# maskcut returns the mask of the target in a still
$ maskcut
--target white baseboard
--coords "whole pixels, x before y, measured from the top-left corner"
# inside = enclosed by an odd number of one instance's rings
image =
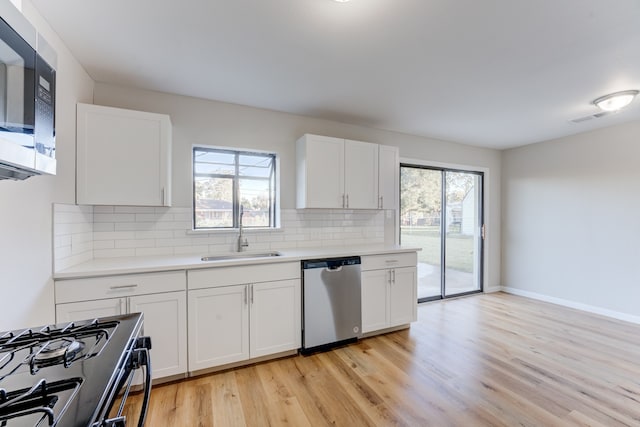
[[[486,293],[492,293],[500,291],[504,289],[500,286],[494,286],[492,287],[487,287],[483,289],[483,292]]]
[[[501,290],[507,293],[526,297],[555,304],[584,311],[609,317],[637,324],[640,324],[640,316],[632,315],[585,304],[580,303],[568,300],[549,296],[533,292],[523,290],[511,287],[506,287],[502,286]]]

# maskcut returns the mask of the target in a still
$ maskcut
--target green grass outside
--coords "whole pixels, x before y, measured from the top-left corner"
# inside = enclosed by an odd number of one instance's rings
[[[440,265],[440,234],[437,226],[429,226],[415,227],[401,227],[401,244],[404,246],[421,247],[423,250],[418,252],[418,261],[433,265]],[[474,240],[472,236],[468,236],[450,233],[447,237],[446,242],[446,253],[447,267],[464,272],[473,272],[473,255],[474,249],[473,244]]]

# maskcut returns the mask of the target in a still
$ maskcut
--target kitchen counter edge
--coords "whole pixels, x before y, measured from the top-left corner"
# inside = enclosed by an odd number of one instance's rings
[[[421,248],[396,246],[367,246],[365,247],[351,247],[277,250],[282,255],[273,257],[248,258],[214,261],[201,261],[201,257],[208,254],[197,255],[193,254],[184,255],[108,258],[96,259],[85,262],[53,274],[53,280],[66,280],[119,275],[203,269],[236,266],[268,264],[336,257],[377,255],[397,253],[416,252]],[[228,254],[210,254],[214,255],[230,255]]]

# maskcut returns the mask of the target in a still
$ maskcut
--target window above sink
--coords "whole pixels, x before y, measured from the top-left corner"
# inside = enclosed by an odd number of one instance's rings
[[[193,171],[193,230],[226,230],[239,228],[241,206],[244,213],[242,226],[247,229],[256,228],[274,228],[278,227],[279,209],[278,205],[279,187],[277,157],[276,153],[271,153],[206,146],[194,146],[192,151]]]

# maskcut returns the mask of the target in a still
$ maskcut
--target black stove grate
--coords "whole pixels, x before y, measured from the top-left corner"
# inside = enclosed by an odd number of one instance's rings
[[[109,338],[109,330],[113,331],[117,326],[119,322],[100,322],[96,319],[88,323],[80,324],[72,322],[60,327],[46,326],[38,330],[28,329],[17,332],[9,332],[0,337],[0,381],[8,376],[17,372],[22,366],[27,365],[32,376],[42,368],[59,365],[66,368],[78,360],[84,360],[96,356]]]
[[[82,378],[72,378],[49,383],[42,379],[31,388],[16,390],[8,392],[4,389],[0,389],[0,427],[7,425],[8,420],[29,415],[40,414],[40,420],[37,425],[41,425],[40,421],[46,421],[48,426],[53,426],[55,422],[55,415],[53,408],[60,399],[59,395],[63,392],[66,396],[61,400],[66,401],[74,396],[82,382]]]

